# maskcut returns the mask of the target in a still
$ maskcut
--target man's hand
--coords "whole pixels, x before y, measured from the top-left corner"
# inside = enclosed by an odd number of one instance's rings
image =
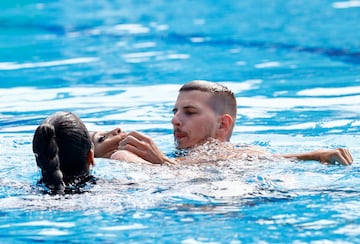
[[[175,162],[165,156],[165,155],[157,146],[152,139],[136,131],[132,131],[121,141],[120,141],[118,149],[121,150],[126,150],[131,152],[135,154],[145,160],[154,164],[159,164],[168,163],[172,164]]]
[[[334,164],[339,163],[343,165],[351,165],[353,161],[353,159],[349,151],[349,150],[342,148],[337,148],[339,149],[325,150],[318,150],[313,152],[316,153],[317,153],[319,158],[319,161],[322,163],[327,163]]]

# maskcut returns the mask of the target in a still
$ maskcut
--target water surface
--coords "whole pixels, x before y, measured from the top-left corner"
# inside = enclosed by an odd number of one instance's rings
[[[80,1],[22,1],[1,1],[0,30],[0,154],[0,240],[9,243],[61,242],[146,243],[297,243],[352,243],[360,241],[359,191],[360,129],[360,61],[359,1],[312,1],[305,4],[301,1],[186,1]],[[90,130],[108,130],[118,126],[127,131],[136,130],[151,136],[165,153],[171,154],[174,150],[171,123],[172,110],[180,85],[194,79],[205,79],[223,83],[235,92],[238,103],[238,118],[231,142],[253,144],[275,153],[301,152],[323,148],[348,147],[353,154],[354,164],[348,167],[323,165],[317,162],[292,162],[285,160],[238,160],[189,165],[165,166],[142,165],[99,159],[92,173],[99,179],[82,194],[63,196],[44,195],[36,183],[40,177],[30,143],[35,129],[47,115],[63,109],[78,114]]]

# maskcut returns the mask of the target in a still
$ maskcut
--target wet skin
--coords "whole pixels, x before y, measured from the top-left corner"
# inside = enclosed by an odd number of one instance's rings
[[[127,133],[123,132],[120,128],[116,128],[112,130],[107,132],[103,131],[97,131],[92,133],[91,137],[92,141],[94,144],[94,156],[98,158],[111,158],[111,154],[112,155],[118,150],[119,142],[123,140],[127,135]]]
[[[217,128],[218,130],[220,116],[213,111],[208,104],[211,94],[199,91],[189,91],[187,92],[181,92],[178,97],[175,105],[173,109],[173,116],[172,121],[174,138],[176,145],[179,149],[186,149],[202,142],[209,138],[217,138]]]

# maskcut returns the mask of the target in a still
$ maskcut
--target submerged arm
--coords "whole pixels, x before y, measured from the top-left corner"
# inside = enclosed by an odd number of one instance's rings
[[[123,161],[127,162],[138,163],[151,163],[134,154],[128,151],[124,150],[119,150],[115,152],[110,156],[110,159]]]

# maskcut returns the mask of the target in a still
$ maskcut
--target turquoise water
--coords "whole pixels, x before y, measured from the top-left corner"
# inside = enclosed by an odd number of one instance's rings
[[[65,242],[86,243],[266,243],[355,243],[360,241],[359,167],[360,155],[360,31],[358,23],[360,16],[360,1],[276,1],[187,1],[80,1],[22,1],[0,3],[0,238],[3,243]],[[100,180],[85,193],[63,197],[45,196],[35,184],[40,177],[31,148],[33,130],[47,115],[60,110],[69,110],[79,115],[91,130],[107,130],[119,126],[127,131],[138,130],[152,137],[163,151],[170,154],[174,148],[172,141],[171,112],[178,90],[183,83],[195,79],[205,79],[224,83],[234,91],[237,97],[239,114],[232,141],[238,143],[252,143],[277,153],[299,152],[322,148],[348,147],[353,154],[354,164],[348,167],[322,165],[316,162],[248,162],[240,161],[198,165],[181,165],[174,167],[130,164],[97,158],[93,174]]]

